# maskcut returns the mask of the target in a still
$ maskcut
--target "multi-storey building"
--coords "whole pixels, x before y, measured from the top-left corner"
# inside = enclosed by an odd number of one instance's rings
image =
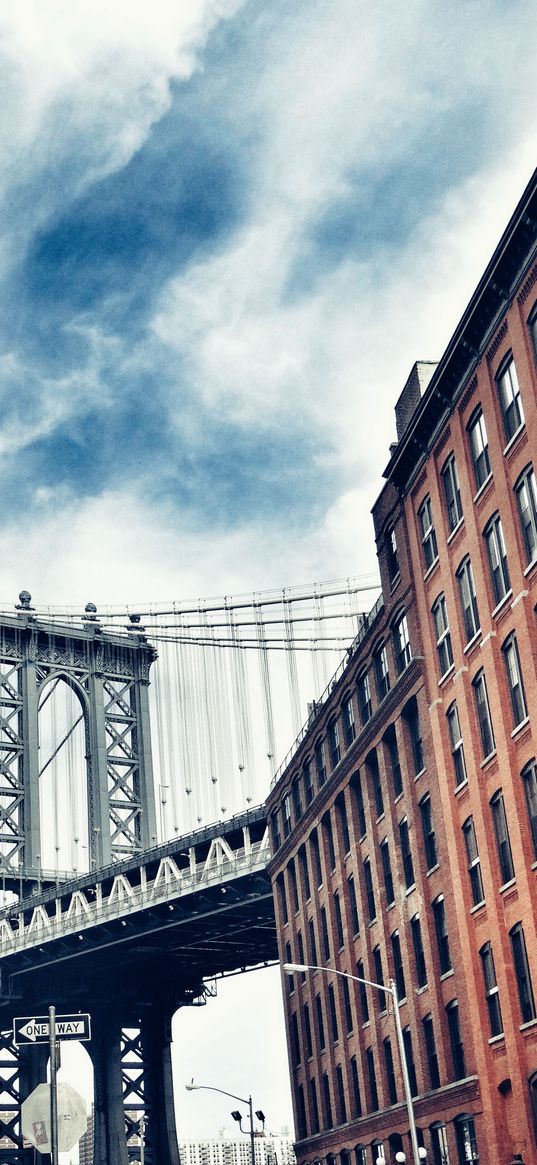
[[[272,864],[281,961],[323,967],[283,978],[299,1162],[366,1165],[411,1149],[393,1016],[383,991],[329,973],[332,968],[378,984],[393,978],[399,995],[405,1052],[419,1139],[436,1165],[536,1163],[537,1155],[537,689],[537,172],[524,194],[438,366],[417,363],[396,405],[397,442],[391,449],[385,484],[373,510],[382,592],[344,664],[310,718],[288,765],[275,782],[268,803],[273,855]]]
[[[185,1141],[180,1143],[179,1150],[182,1165],[251,1165],[251,1145],[249,1135],[239,1139],[223,1135],[219,1137],[207,1140]],[[296,1165],[292,1139],[287,1136],[274,1136],[256,1132],[254,1136],[254,1151],[256,1165]]]

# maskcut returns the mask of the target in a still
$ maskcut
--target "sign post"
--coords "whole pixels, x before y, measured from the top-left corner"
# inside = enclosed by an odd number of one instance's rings
[[[49,1037],[50,1059],[50,1075],[51,1081],[50,1096],[51,1118],[51,1165],[58,1165],[58,1122],[57,1099],[57,1053],[56,1030],[56,1022],[55,1007],[51,1005],[49,1008]]]

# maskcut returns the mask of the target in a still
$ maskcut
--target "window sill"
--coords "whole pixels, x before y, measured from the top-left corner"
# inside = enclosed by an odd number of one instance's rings
[[[511,731],[511,738],[516,739],[523,731],[529,724],[529,716],[527,716]]]
[[[390,594],[394,593],[400,583],[401,577],[400,571],[399,570],[393,578],[389,580],[390,584]]]
[[[520,1025],[519,1031],[524,1032],[532,1028],[537,1027],[537,1017],[536,1017]]]
[[[454,663],[452,663],[448,669],[444,672],[438,681],[438,687],[442,687],[447,680],[451,677],[454,671]]]
[[[472,637],[467,643],[463,650],[464,655],[472,651],[473,648],[477,646],[479,640],[481,635],[481,628],[479,627],[476,631]]]
[[[444,972],[440,975],[440,981],[442,982],[446,980],[454,975],[454,971],[452,967],[450,969]]]
[[[506,456],[509,454],[518,441],[520,437],[525,430],[525,421],[523,421],[508,442],[503,451],[503,455]]]
[[[456,786],[454,790],[454,795],[459,795],[464,790],[468,788],[468,780],[467,778]]]
[[[426,871],[426,876],[427,878],[439,869],[439,862],[436,862],[435,864]]]
[[[499,887],[499,891],[498,892],[502,895],[514,887],[516,883],[516,879],[517,878],[513,877]]]
[[[464,524],[464,514],[458,522],[451,532],[447,540],[447,545],[450,545],[452,541],[454,541],[461,528]]]
[[[427,569],[424,575],[424,582],[428,580],[435,571],[439,564],[439,556],[437,556],[430,565]]]
[[[414,776],[414,781],[417,781],[427,770],[426,771],[426,766],[423,766]]]
[[[512,589],[510,588],[496,606],[491,613],[491,618],[496,618],[502,611],[512,597]]]
[[[484,899],[480,902],[475,904],[470,910],[470,915],[474,915],[483,911],[483,908],[487,905]]]
[[[537,565],[537,558],[533,558],[525,569],[523,573],[523,577],[527,577],[534,570]]]
[[[493,477],[492,471],[491,470],[487,476],[479,487],[473,499],[474,504],[480,501],[489,484],[491,484]]]
[[[416,883],[414,882],[411,886],[407,887],[405,891],[405,896],[409,896],[416,888]]]
[[[505,1042],[505,1034],[506,1033],[502,1032],[488,1039],[489,1046],[493,1046],[503,1042]]]
[[[489,765],[492,760],[496,758],[497,754],[496,749],[495,749],[485,757],[479,766],[482,770]]]

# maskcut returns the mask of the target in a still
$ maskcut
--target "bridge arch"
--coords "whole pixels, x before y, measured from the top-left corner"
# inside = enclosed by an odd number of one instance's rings
[[[38,685],[38,769],[40,792],[40,851],[38,863],[43,870],[53,870],[84,872],[90,869],[89,802],[88,794],[90,778],[89,763],[89,708],[87,694],[75,676],[63,671],[53,671]]]

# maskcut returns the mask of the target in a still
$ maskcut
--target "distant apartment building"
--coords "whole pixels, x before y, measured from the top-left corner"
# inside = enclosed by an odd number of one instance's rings
[[[251,1165],[251,1145],[249,1135],[238,1139],[228,1138],[224,1136],[215,1139],[183,1141],[179,1146],[181,1165]],[[295,1165],[295,1157],[292,1138],[288,1137],[256,1134],[254,1139],[255,1165]]]
[[[268,797],[273,879],[281,961],[322,967],[283,978],[298,1165],[370,1165],[401,1152],[412,1159],[393,1015],[387,995],[373,987],[330,974],[331,968],[379,985],[394,980],[401,1005],[405,1056],[421,1146],[435,1165],[537,1163],[537,173],[528,186],[439,364],[416,364],[396,404],[397,433],[373,515],[382,592],[334,681],[313,711],[307,729]]]

